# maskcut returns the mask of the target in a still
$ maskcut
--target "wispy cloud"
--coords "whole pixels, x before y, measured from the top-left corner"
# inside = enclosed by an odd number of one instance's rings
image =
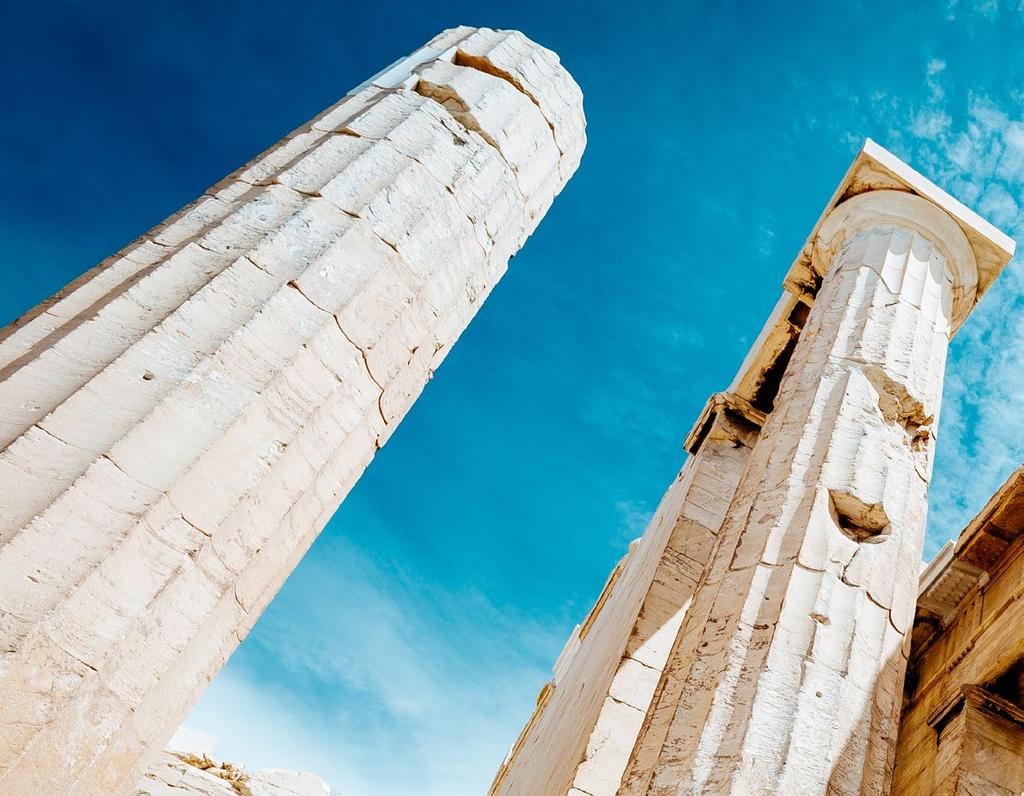
[[[329,556],[317,556],[292,580],[255,628],[245,660],[233,659],[189,717],[188,725],[218,736],[217,756],[253,768],[275,767],[316,772],[344,795],[455,796],[484,793],[487,774],[495,768],[527,716],[521,714],[524,693],[531,693],[550,677],[548,658],[560,649],[562,635],[498,608],[474,589],[447,590],[435,583],[421,584],[392,563],[378,561],[334,537]],[[275,667],[274,682],[289,684],[285,690],[262,688],[259,668],[264,662]]]
[[[1019,3],[1015,0],[967,0],[947,0],[945,10],[947,19],[952,20],[957,19],[962,11],[970,15],[990,20],[997,18],[1001,11],[1006,10],[1012,12],[1018,9]]]
[[[651,507],[645,501],[629,500],[622,500],[615,504],[621,518],[621,526],[627,543],[640,537],[643,533],[653,514]]]
[[[918,138],[930,140],[936,140],[948,131],[952,122],[950,116],[943,111],[932,109],[923,109],[915,114],[911,121],[910,130]]]
[[[1017,259],[1011,263],[952,342],[947,372],[936,466],[931,493],[931,514],[925,556],[930,558],[948,538],[953,538],[1024,458],[1024,280]],[[924,68],[931,94],[923,106],[911,109],[909,128],[902,127],[900,115],[887,113],[883,117],[890,126],[889,137],[905,157],[965,203],[1017,240],[1024,238],[1024,219],[1018,198],[1024,195],[1024,123],[1019,121],[1020,103],[1005,106],[985,94],[972,92],[953,94],[938,82],[946,64],[932,58]],[[999,11],[994,3],[978,9],[983,15]]]
[[[365,781],[358,770],[349,763],[351,752],[345,748],[333,748],[324,742],[324,734],[329,728],[314,714],[303,709],[281,691],[263,688],[259,681],[239,671],[237,666],[230,665],[218,676],[189,717],[188,731],[176,736],[172,744],[184,751],[206,751],[214,757],[253,770],[272,768],[316,774],[331,783],[332,791],[343,796],[374,793],[373,784]],[[217,735],[212,748],[206,737]]]

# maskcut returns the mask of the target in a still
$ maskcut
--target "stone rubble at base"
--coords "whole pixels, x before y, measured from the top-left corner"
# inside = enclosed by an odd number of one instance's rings
[[[153,762],[132,796],[180,796],[184,793],[200,796],[332,796],[331,789],[323,780],[315,775],[270,769],[250,772],[229,763],[218,762],[205,755],[174,751],[165,751]]]

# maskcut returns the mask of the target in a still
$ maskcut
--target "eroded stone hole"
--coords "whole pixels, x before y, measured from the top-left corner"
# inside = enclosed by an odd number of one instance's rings
[[[879,543],[888,538],[890,531],[890,521],[881,503],[868,504],[850,492],[829,489],[830,503],[830,512],[840,531],[848,538],[858,543]]]
[[[888,376],[882,368],[870,367],[864,369],[864,373],[879,395],[878,406],[886,422],[897,425],[905,431],[907,445],[915,452],[925,450],[930,440],[934,418],[927,414],[922,403],[910,393],[906,387]]]
[[[449,87],[436,84],[421,78],[412,89],[417,93],[440,104],[450,113],[453,118],[465,128],[478,134],[492,147],[500,153],[501,149],[496,141],[483,129],[469,110],[468,104]]]
[[[913,451],[921,451],[925,450],[931,437],[931,431],[932,427],[931,418],[927,418],[923,423],[912,418],[908,417],[901,419],[901,423],[907,435],[908,444]]]

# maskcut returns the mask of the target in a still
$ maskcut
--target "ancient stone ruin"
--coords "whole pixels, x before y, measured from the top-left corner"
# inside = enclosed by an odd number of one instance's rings
[[[834,194],[784,280],[782,296],[728,390],[712,396],[685,443],[689,456],[644,534],[615,568],[591,613],[570,637],[532,716],[496,775],[493,796],[664,796],[680,794],[1020,794],[1024,788],[1024,750],[1022,556],[1024,489],[1019,472],[973,525],[920,577],[927,504],[948,342],[1013,254],[1014,242],[883,149],[868,140]]]
[[[249,630],[379,448],[384,444],[580,162],[585,140],[581,92],[554,54],[516,33],[463,27],[447,31],[374,77],[176,214],[0,332],[0,794],[115,794],[135,786],[204,688]]]
[[[581,92],[553,54],[517,33],[457,27],[380,73],[169,219],[0,332],[0,792],[7,794],[325,793],[326,784],[311,775],[249,771],[197,755],[161,752],[185,713],[242,639],[416,398],[580,161],[585,141]],[[1024,786],[1024,478],[1020,470],[922,575],[920,561],[948,342],[1014,253],[1011,240],[870,140],[856,158],[783,281],[783,294],[729,389],[712,397],[686,440],[687,460],[644,535],[613,571],[592,612],[573,634],[491,788],[495,796],[664,796],[683,793],[748,794],[1022,793]]]

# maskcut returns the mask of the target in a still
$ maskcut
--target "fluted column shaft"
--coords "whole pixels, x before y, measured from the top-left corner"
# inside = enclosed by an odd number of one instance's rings
[[[664,496],[641,539],[636,541],[610,576],[595,607],[581,625],[576,627],[555,665],[553,678],[541,691],[535,711],[498,771],[490,791],[492,796],[530,796],[534,794],[615,796],[662,668],[753,445],[761,415],[751,408],[748,416],[735,413],[731,407],[715,406],[708,419],[699,453],[688,460]]]
[[[606,697],[588,739],[587,748],[575,772],[570,796],[581,792],[591,796],[615,796],[675,638],[685,616],[756,439],[763,416],[747,404],[745,416],[737,414],[727,406],[716,407],[707,435],[664,497],[639,545],[652,545],[654,561],[635,576],[645,592],[617,666],[606,688]]]
[[[966,239],[951,217],[924,199],[891,191],[875,191],[841,203],[823,225],[815,245],[814,264],[824,280],[729,512],[648,714],[621,792],[631,794],[733,793],[738,794],[882,793],[887,789],[896,731],[906,638],[913,615],[944,366],[950,330],[972,306],[976,264]]]
[[[281,585],[377,450],[383,445],[579,162],[585,139],[581,94],[554,54],[513,32],[459,28],[445,33],[375,77],[185,209],[0,333],[0,784],[3,793],[114,793],[136,781],[138,757],[147,749],[158,750]]]

